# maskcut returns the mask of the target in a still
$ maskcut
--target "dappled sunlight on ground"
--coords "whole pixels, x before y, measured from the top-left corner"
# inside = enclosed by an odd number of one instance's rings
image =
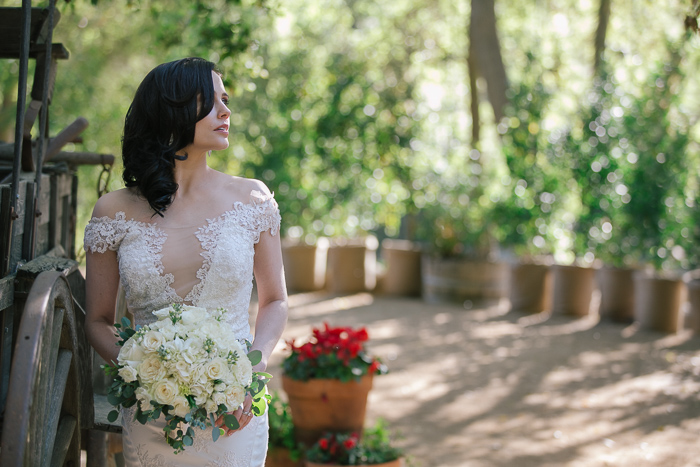
[[[697,440],[700,434],[700,338],[687,332],[669,336],[599,320],[597,316],[579,319],[558,315],[526,315],[508,312],[507,303],[463,306],[425,303],[418,299],[393,299],[365,294],[337,297],[320,294],[291,295],[290,322],[283,338],[306,339],[312,327],[327,321],[334,325],[366,326],[370,334],[370,350],[388,363],[390,374],[376,378],[368,403],[368,423],[383,417],[413,458],[415,467],[500,466],[534,467],[563,466],[699,466]],[[270,362],[271,373],[281,376],[279,365],[285,353],[281,344]],[[277,377],[271,387],[281,387]]]

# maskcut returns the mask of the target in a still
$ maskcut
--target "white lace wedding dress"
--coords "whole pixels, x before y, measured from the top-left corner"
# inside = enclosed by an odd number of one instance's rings
[[[133,313],[136,324],[143,325],[156,320],[151,311],[176,303],[184,303],[209,309],[227,308],[232,339],[252,339],[248,312],[253,283],[254,246],[265,230],[276,236],[280,223],[280,214],[273,197],[253,190],[249,203],[236,202],[232,208],[198,228],[162,228],[156,221],[149,223],[126,219],[124,212],[117,212],[114,217],[91,218],[86,228],[84,244],[87,251],[103,253],[109,249],[117,252],[121,283],[125,290],[128,308]],[[145,425],[133,420],[133,411],[127,409],[122,413],[124,453],[127,466],[263,467],[266,455],[268,434],[267,415],[256,417],[242,430],[213,442],[210,429],[204,431],[197,429],[194,444],[176,456],[164,440],[162,419]]]

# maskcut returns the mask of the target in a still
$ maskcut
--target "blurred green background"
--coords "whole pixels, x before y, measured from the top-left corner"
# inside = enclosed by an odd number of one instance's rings
[[[614,266],[650,264],[659,269],[686,270],[700,267],[700,152],[699,148],[700,84],[696,73],[700,59],[700,36],[685,24],[698,16],[694,0],[518,0],[360,0],[278,1],[74,0],[57,4],[62,16],[53,37],[70,51],[71,59],[60,63],[51,113],[52,135],[81,115],[90,121],[82,142],[67,149],[119,154],[123,118],[140,79],[157,64],[185,56],[197,55],[219,63],[232,101],[230,148],[211,155],[211,166],[232,174],[260,178],[274,191],[283,214],[283,234],[312,242],[319,237],[372,235],[420,241],[435,254],[527,258],[550,254],[560,263],[601,261]],[[0,62],[0,141],[13,138],[18,62]],[[101,167],[80,167],[78,233],[82,232],[97,196],[97,180]],[[121,188],[119,164],[113,169],[110,190]],[[0,0],[0,6],[19,6],[19,1]]]

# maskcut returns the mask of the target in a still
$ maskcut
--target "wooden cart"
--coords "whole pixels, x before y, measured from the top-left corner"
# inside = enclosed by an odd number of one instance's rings
[[[23,0],[22,8],[0,8],[0,60],[19,59],[19,78],[16,122],[14,143],[0,143],[0,321],[2,325],[0,336],[0,463],[3,467],[81,465],[81,451],[86,450],[87,465],[104,465],[106,438],[101,430],[119,430],[105,422],[95,422],[93,387],[93,353],[86,340],[84,330],[84,306],[85,284],[75,256],[77,178],[75,169],[78,164],[101,164],[107,169],[113,164],[114,156],[61,151],[65,144],[77,141],[88,122],[80,118],[54,137],[49,137],[48,110],[51,102],[58,61],[70,56],[64,46],[52,42],[53,29],[60,16],[55,7],[55,0],[50,0],[47,8],[32,8],[31,0]],[[31,91],[27,99],[28,65],[31,60],[36,61]],[[32,138],[32,128],[37,128],[37,138]]]

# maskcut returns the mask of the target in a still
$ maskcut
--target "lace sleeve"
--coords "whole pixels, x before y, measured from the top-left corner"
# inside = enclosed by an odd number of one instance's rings
[[[256,243],[258,242],[260,233],[269,230],[272,235],[276,235],[279,230],[281,222],[281,218],[278,205],[274,198],[274,194],[266,195],[259,191],[253,190],[250,195],[251,203],[255,209],[256,213],[254,224],[254,228],[256,233]]]
[[[92,218],[88,223],[85,230],[84,241],[84,247],[86,252],[99,253],[103,253],[108,250],[117,250],[126,233],[126,226],[125,213],[119,211],[113,219],[109,217]]]

